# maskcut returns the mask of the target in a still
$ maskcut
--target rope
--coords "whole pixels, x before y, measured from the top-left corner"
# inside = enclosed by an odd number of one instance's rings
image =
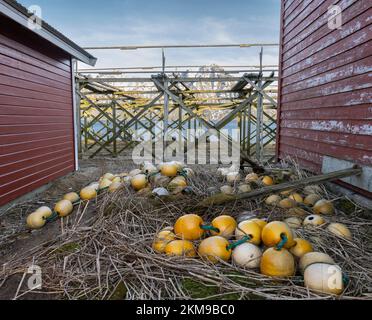
[[[56,220],[58,220],[56,219],[60,216],[54,211],[53,211],[52,215],[49,217],[45,219],[46,223],[52,222]]]
[[[214,231],[218,233],[221,231],[217,228],[211,225],[200,225],[200,228],[207,231]]]
[[[226,250],[229,251],[244,243],[248,241],[252,238],[250,235],[245,235],[244,237],[239,240],[235,242],[230,243],[227,247],[226,245]]]
[[[347,274],[343,273],[342,274],[342,280],[345,287],[349,284],[350,280],[350,279]]]
[[[286,243],[287,243],[288,239],[286,235],[286,234],[283,233],[280,235],[281,239],[281,240],[277,245],[275,249],[278,251],[279,251],[283,248]]]

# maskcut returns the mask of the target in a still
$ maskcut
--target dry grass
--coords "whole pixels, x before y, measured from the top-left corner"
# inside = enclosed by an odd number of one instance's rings
[[[132,299],[188,299],[194,296],[184,281],[191,280],[208,292],[199,298],[278,299],[335,299],[336,297],[321,295],[307,290],[303,285],[303,279],[300,274],[288,279],[274,279],[263,276],[256,270],[243,269],[230,263],[209,264],[198,258],[177,258],[154,253],[151,247],[155,234],[165,226],[171,226],[178,217],[186,213],[194,212],[194,206],[207,196],[207,189],[212,186],[218,187],[223,184],[213,173],[196,169],[198,175],[190,182],[195,194],[163,200],[140,197],[131,190],[125,188],[113,194],[102,194],[97,201],[83,204],[69,218],[53,223],[61,223],[61,232],[55,239],[23,253],[21,257],[9,262],[0,274],[0,288],[5,279],[15,273],[24,272],[25,266],[32,261],[43,268],[43,291],[48,291],[60,298],[71,299],[109,299],[114,297]],[[347,214],[340,210],[326,220],[345,223],[353,233],[353,241],[338,238],[328,232],[325,228],[307,229],[297,229],[295,234],[311,241],[316,251],[326,252],[339,264],[351,280],[342,295],[336,299],[372,299],[372,248],[371,221],[359,216],[363,209],[355,205],[354,211]],[[258,216],[272,220],[283,220],[288,214],[282,209],[265,207],[263,199],[259,198],[206,209],[199,213],[206,222],[222,212],[230,214],[237,219],[244,212],[258,209]],[[89,210],[95,210],[96,214],[83,224],[85,214]],[[290,168],[300,177],[307,175],[291,164]],[[329,199],[336,199],[324,188],[323,195]]]

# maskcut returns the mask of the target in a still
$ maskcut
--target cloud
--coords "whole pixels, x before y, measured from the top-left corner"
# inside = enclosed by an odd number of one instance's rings
[[[278,42],[278,28],[275,24],[265,23],[258,17],[252,17],[242,20],[229,18],[221,20],[211,16],[203,16],[192,21],[188,19],[177,17],[169,17],[165,19],[143,19],[136,17],[124,17],[120,20],[114,19],[108,23],[102,24],[98,29],[92,30],[83,26],[79,30],[71,29],[69,31],[76,42],[83,46],[118,45],[185,44],[209,44]],[[192,64],[257,64],[259,48],[223,48],[209,49],[197,48],[193,49],[166,49],[167,64],[187,65]],[[161,50],[153,49],[132,51],[107,51],[101,50],[92,52],[98,59],[97,67],[115,67],[161,65]],[[264,64],[277,64],[278,49],[274,48],[265,48]]]

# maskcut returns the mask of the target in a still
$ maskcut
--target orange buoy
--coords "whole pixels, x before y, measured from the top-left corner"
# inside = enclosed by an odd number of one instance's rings
[[[300,238],[296,238],[294,239],[295,245],[291,248],[289,249],[290,253],[291,253],[298,258],[300,258],[305,254],[313,251],[313,248],[310,242],[304,239]]]
[[[235,235],[238,240],[244,237],[245,236],[249,236],[250,238],[247,242],[257,245],[261,244],[261,232],[262,230],[258,223],[254,221],[250,220],[246,220],[239,223],[237,229],[236,227]]]
[[[174,241],[170,241],[166,246],[164,251],[167,255],[174,256],[196,257],[196,252],[194,246],[191,241],[185,240],[172,240]]]
[[[290,227],[286,223],[279,221],[274,221],[267,224],[262,230],[262,240],[264,244],[268,247],[272,247],[276,246],[281,243],[286,239],[284,246],[285,248],[289,248],[294,245],[293,238],[293,233]]]
[[[260,269],[262,274],[273,277],[287,277],[295,275],[295,262],[293,257],[291,253],[287,249],[283,248],[279,250],[273,248],[269,248],[263,253],[260,264]]]
[[[237,226],[237,222],[236,221],[233,217],[226,215],[222,215],[217,217],[212,220],[211,225],[215,228],[219,230],[218,232],[216,231],[211,230],[212,235],[217,236],[221,236],[227,239],[231,238],[234,233]]]
[[[160,170],[162,175],[169,177],[174,177],[177,175],[178,171],[178,167],[176,163],[163,163]]]
[[[203,221],[201,217],[195,214],[186,214],[188,215],[181,216],[176,222],[174,226],[174,231],[177,236],[183,239],[188,240],[196,240],[201,238],[204,234],[205,230],[202,229]]]
[[[132,188],[136,191],[138,191],[147,187],[148,182],[147,180],[147,176],[143,174],[139,174],[134,176],[131,178],[131,184]]]
[[[274,181],[272,177],[268,176],[264,176],[262,179],[262,181],[263,185],[268,186],[274,185]]]
[[[230,259],[232,251],[228,247],[229,243],[224,237],[218,236],[213,236],[203,240],[200,244],[198,250],[199,255],[213,263],[219,262],[220,260],[227,261]]]

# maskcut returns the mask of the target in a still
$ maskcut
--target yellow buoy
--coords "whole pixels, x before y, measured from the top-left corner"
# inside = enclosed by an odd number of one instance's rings
[[[283,248],[281,250],[277,250],[274,248],[269,248],[263,253],[260,264],[260,269],[262,274],[273,277],[287,277],[295,275],[295,262],[293,257],[291,253],[287,249]]]
[[[31,229],[39,229],[43,227],[46,223],[46,221],[41,211],[36,211],[27,216],[26,222],[28,227]]]
[[[249,236],[250,238],[251,239],[246,242],[249,242],[253,244],[258,245],[261,243],[261,232],[262,230],[258,223],[255,222],[251,220],[246,220],[239,223],[237,229],[236,227],[235,235],[238,240],[244,237],[245,236]]]
[[[80,198],[78,194],[74,192],[69,192],[71,193],[68,193],[63,196],[63,200],[68,200],[72,202],[73,203],[79,202]]]
[[[160,170],[162,175],[169,177],[174,177],[176,176],[178,172],[178,168],[177,164],[173,163],[164,163],[161,167],[161,169]]]
[[[317,202],[322,199],[321,198],[319,195],[315,194],[310,194],[306,196],[304,200],[304,204],[308,206],[314,206],[316,202]]]
[[[280,196],[276,195],[270,195],[265,201],[266,204],[270,206],[272,206],[276,205],[282,200]]]
[[[330,223],[327,228],[328,231],[339,237],[344,238],[351,240],[352,239],[352,235],[350,231],[347,227],[346,225],[339,223]]]
[[[34,212],[40,212],[43,216],[45,219],[50,217],[52,215],[52,211],[49,207],[45,206],[43,206],[39,208]]]
[[[249,220],[252,221],[259,225],[262,230],[265,226],[266,226],[268,222],[262,219],[254,218]]]
[[[272,247],[276,246],[283,241],[284,236],[285,236],[287,240],[284,245],[285,248],[289,248],[293,246],[294,245],[293,238],[293,233],[291,229],[285,222],[278,221],[274,221],[269,223],[262,229],[262,240],[264,244],[268,247]]]
[[[240,181],[241,177],[239,173],[240,172],[229,172],[226,176],[226,181],[231,184],[234,184]]]
[[[181,216],[176,222],[174,226],[174,231],[177,236],[183,239],[188,240],[196,240],[201,238],[205,231],[200,227],[203,225],[203,221],[201,217],[195,214],[186,214],[188,215]]]
[[[290,253],[291,253],[298,258],[300,258],[305,254],[313,251],[313,248],[310,242],[304,239],[300,238],[296,238],[294,239],[295,245],[291,248],[289,249]]]
[[[197,255],[194,246],[191,241],[185,240],[175,240],[168,243],[165,248],[165,252],[167,255],[174,256],[179,256],[194,257]]]
[[[264,176],[262,179],[262,182],[264,186],[269,186],[274,185],[274,181],[272,177],[268,176]]]
[[[249,173],[248,175],[247,173],[247,177],[246,175],[245,181],[249,183],[250,182],[255,182],[259,180],[259,176],[255,173]]]
[[[183,187],[183,188],[187,186],[187,184],[186,179],[182,176],[178,176],[174,178],[173,178],[168,185],[168,189],[171,191],[179,187]]]
[[[233,217],[226,215],[222,215],[217,217],[212,220],[211,225],[219,230],[218,232],[212,230],[211,233],[215,236],[221,236],[227,239],[231,238],[237,226],[237,222],[236,221]]]
[[[317,214],[322,214],[329,215],[334,213],[334,208],[333,203],[324,199],[320,199],[322,200],[317,201],[314,206],[313,209],[314,213]]]
[[[238,194],[251,192],[251,190],[252,190],[250,185],[248,184],[240,184],[238,187],[238,191],[237,189]]]
[[[102,180],[105,179],[112,181],[115,177],[112,173],[105,173],[102,178]]]
[[[136,191],[138,191],[147,187],[148,182],[147,180],[147,176],[143,174],[140,174],[133,176],[131,180],[131,184],[132,188]]]
[[[69,215],[73,210],[73,204],[68,200],[62,200],[58,202],[57,202],[54,208],[54,211],[61,217],[65,217]]]
[[[327,294],[331,294],[338,295],[342,293],[344,289],[343,277],[341,268],[339,266],[332,264],[320,263],[316,263],[307,267],[304,272],[304,280],[305,286],[311,290]]]
[[[280,208],[287,209],[293,208],[297,206],[297,202],[292,199],[288,198],[286,198],[279,201],[278,205]]]
[[[333,264],[335,263],[333,259],[327,254],[319,252],[311,252],[304,254],[300,259],[299,264],[299,268],[302,274],[305,270],[309,265],[316,263],[320,263]]]
[[[311,215],[307,217],[306,217],[303,222],[303,225],[306,227],[316,226],[320,226],[324,224],[325,222],[325,221],[322,216],[316,215]]]
[[[285,218],[284,222],[287,223],[289,227],[293,229],[297,229],[302,227],[302,219],[301,219],[298,217],[290,217],[286,219]]]
[[[112,182],[112,183],[109,187],[108,191],[111,193],[113,193],[118,190],[122,187],[122,183],[120,182]]]
[[[93,187],[88,187],[90,186],[83,188],[80,192],[80,198],[83,200],[91,200],[97,197],[97,192],[95,188]]]
[[[229,243],[224,237],[218,236],[214,236],[204,239],[200,244],[198,250],[199,255],[213,263],[219,262],[220,260],[227,261],[231,258],[231,249],[228,249]]]
[[[307,195],[313,194],[315,194],[313,193],[318,194],[322,193],[322,188],[317,185],[312,185],[304,187],[303,192],[303,193]]]
[[[115,177],[112,181],[112,183],[121,183],[122,180],[120,176],[115,176]]]
[[[227,185],[220,187],[221,194],[222,193],[228,195],[232,195],[234,194],[234,190],[231,186]]]
[[[295,191],[292,189],[287,189],[289,190],[284,190],[280,192],[280,195],[284,196],[288,196]]]
[[[90,184],[89,187],[91,187],[95,189],[97,192],[99,189],[99,182],[94,182]]]
[[[289,197],[291,199],[297,202],[298,203],[303,203],[303,198],[300,194],[296,193],[292,193]]]
[[[155,251],[159,253],[164,253],[166,247],[169,242],[175,240],[176,238],[175,234],[170,230],[162,230],[157,234],[153,243],[152,247],[154,250]]]
[[[142,171],[139,169],[134,169],[130,171],[129,174],[130,177],[133,177],[137,175],[142,174]]]
[[[235,248],[232,253],[232,259],[235,264],[242,267],[247,268],[257,268],[261,265],[260,264],[262,253],[261,249],[257,246],[253,244],[249,243],[243,243]]]
[[[309,214],[307,211],[299,207],[294,207],[296,208],[291,208],[288,210],[288,214],[290,215],[297,216],[305,216]]]
[[[104,178],[100,181],[99,188],[100,190],[105,189],[107,189],[112,183],[112,181],[106,178]]]

